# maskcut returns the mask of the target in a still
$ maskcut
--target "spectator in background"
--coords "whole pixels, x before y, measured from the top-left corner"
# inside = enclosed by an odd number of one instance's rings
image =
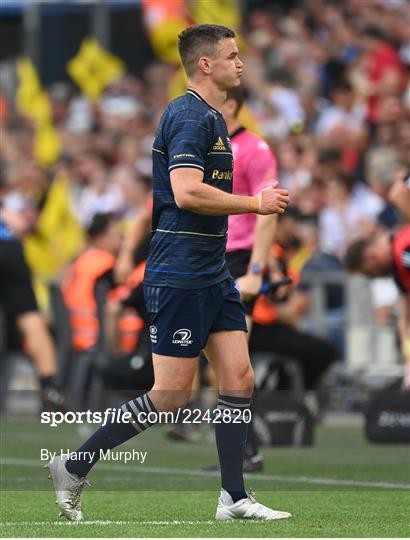
[[[79,198],[76,210],[79,221],[86,227],[90,225],[94,215],[102,213],[118,213],[124,208],[124,201],[123,194],[117,184],[110,183],[107,173],[107,169],[102,157],[95,152],[91,152],[84,156],[85,161],[84,165],[84,173],[86,184]]]
[[[97,344],[99,333],[99,322],[97,316],[97,306],[95,296],[95,289],[98,282],[105,280],[111,289],[114,285],[111,274],[115,264],[115,258],[120,248],[121,237],[118,225],[112,214],[95,214],[87,230],[89,241],[88,248],[68,267],[62,282],[62,290],[64,301],[69,311],[72,334],[72,344],[75,351],[91,350]]]
[[[307,295],[306,300],[309,306],[313,305],[311,295],[312,289],[312,285],[309,278],[312,276],[319,281],[322,275],[324,279],[331,274],[341,274],[343,271],[343,265],[341,260],[334,254],[326,252],[320,249],[320,241],[318,225],[314,219],[305,220],[300,225],[300,233],[301,242],[310,249],[310,255],[302,267],[297,288],[298,293]],[[325,310],[324,314],[325,330],[325,335],[339,345],[339,358],[343,358],[343,349],[341,346],[342,338],[340,334],[343,324],[345,313],[345,301],[342,283],[328,283],[325,288]]]
[[[396,50],[387,40],[383,32],[376,26],[369,26],[364,29],[362,34],[361,43],[365,56],[365,60],[367,67],[366,73],[367,77],[366,86],[366,92],[368,96],[368,118],[373,123],[377,118],[382,97],[390,95],[396,95],[403,91],[404,77],[404,67]]]
[[[316,124],[315,131],[320,138],[322,138],[327,146],[333,146],[342,147],[348,144],[355,146],[363,146],[366,133],[364,127],[366,115],[366,108],[364,103],[357,100],[357,96],[350,82],[346,80],[342,80],[333,87],[331,94],[331,103],[321,111]]]
[[[378,195],[384,202],[384,207],[378,215],[377,219],[380,224],[387,229],[394,227],[399,223],[400,216],[397,210],[389,201],[389,194],[390,188],[393,182],[394,176],[399,164],[397,151],[393,148],[388,146],[372,148],[368,153],[366,160],[366,172],[367,182],[372,191]]]
[[[340,172],[328,178],[326,188],[326,204],[319,214],[319,224],[322,250],[342,258],[349,242],[362,236],[369,236],[374,230],[377,217],[384,207],[383,201],[365,186],[355,185],[354,178],[346,173]]]

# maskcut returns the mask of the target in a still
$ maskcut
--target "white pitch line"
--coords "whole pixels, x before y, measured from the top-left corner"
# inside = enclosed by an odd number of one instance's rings
[[[209,520],[163,520],[159,521],[147,520],[140,521],[136,520],[85,520],[80,522],[64,521],[10,521],[0,522],[1,526],[71,526],[107,525],[165,525],[210,525],[219,523],[220,522]],[[222,523],[232,523],[233,521],[225,521]]]
[[[389,489],[410,490],[410,484],[379,481],[358,481],[350,479],[343,479],[321,478],[302,476],[292,476],[261,474],[256,473],[251,475],[251,479],[272,482],[281,482],[300,483],[318,485],[330,485],[352,487],[358,487],[378,489]],[[219,472],[210,472],[188,469],[141,466],[113,465],[101,465],[100,470],[104,470],[114,472],[132,472],[138,474],[166,474],[178,476],[219,477]],[[42,464],[39,460],[15,458],[4,458],[0,460],[0,465],[11,466],[38,467]]]

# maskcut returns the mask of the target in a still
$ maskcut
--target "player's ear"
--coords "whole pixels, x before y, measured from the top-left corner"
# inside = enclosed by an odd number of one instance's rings
[[[208,75],[212,72],[212,69],[210,61],[208,57],[202,56],[204,57],[200,57],[198,61],[198,64],[202,72]]]

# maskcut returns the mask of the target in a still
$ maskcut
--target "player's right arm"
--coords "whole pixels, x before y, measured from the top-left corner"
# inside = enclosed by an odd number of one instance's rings
[[[266,215],[285,212],[289,202],[289,195],[287,190],[273,186],[268,187],[255,196],[244,196],[227,193],[203,182],[203,172],[197,168],[174,168],[170,173],[171,183],[175,201],[178,207],[198,214],[215,216],[251,213]]]
[[[191,110],[183,110],[165,119],[160,131],[169,157],[168,168],[175,201],[179,208],[203,215],[216,216],[235,214],[255,213],[265,215],[284,212],[289,202],[289,194],[286,190],[273,186],[267,188],[255,196],[243,196],[231,194],[203,182],[205,166],[207,155],[213,136],[213,121],[212,116]]]

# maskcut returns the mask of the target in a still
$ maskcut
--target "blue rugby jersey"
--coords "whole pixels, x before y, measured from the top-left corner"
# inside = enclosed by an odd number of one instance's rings
[[[194,90],[188,90],[186,94],[171,102],[161,119],[153,146],[153,222],[150,249],[145,275],[144,284],[152,286],[166,286],[185,289],[206,287],[220,282],[230,276],[225,260],[228,220],[227,216],[205,216],[177,208],[173,194],[170,179],[170,170],[184,167],[200,169],[204,174],[203,182],[226,192],[232,193],[233,165],[233,156],[225,122],[221,114],[204,101]]]

